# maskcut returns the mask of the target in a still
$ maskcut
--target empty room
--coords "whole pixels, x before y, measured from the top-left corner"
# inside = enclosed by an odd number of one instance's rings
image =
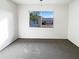
[[[79,59],[79,0],[0,0],[0,59]]]

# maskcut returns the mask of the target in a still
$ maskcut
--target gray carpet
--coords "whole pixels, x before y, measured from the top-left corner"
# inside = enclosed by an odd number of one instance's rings
[[[17,40],[11,44],[6,48],[0,52],[0,59],[79,59],[79,48],[77,47],[73,44],[67,40],[29,40],[19,39]]]

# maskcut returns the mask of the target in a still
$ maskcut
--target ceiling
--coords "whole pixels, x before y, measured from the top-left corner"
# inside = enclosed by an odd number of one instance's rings
[[[43,0],[42,3],[45,4],[67,4],[71,2],[72,1],[74,0]],[[17,4],[40,4],[41,3],[40,0],[10,0]]]

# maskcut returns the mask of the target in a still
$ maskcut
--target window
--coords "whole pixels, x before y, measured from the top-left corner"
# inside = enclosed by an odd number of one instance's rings
[[[50,11],[32,11],[30,14],[30,27],[35,27],[48,28],[53,28],[53,24],[54,16],[54,12]]]

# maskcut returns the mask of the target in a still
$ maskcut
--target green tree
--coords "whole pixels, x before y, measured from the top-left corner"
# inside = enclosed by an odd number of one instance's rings
[[[30,20],[35,21],[37,21],[39,16],[39,11],[35,11],[31,13],[30,14]]]

